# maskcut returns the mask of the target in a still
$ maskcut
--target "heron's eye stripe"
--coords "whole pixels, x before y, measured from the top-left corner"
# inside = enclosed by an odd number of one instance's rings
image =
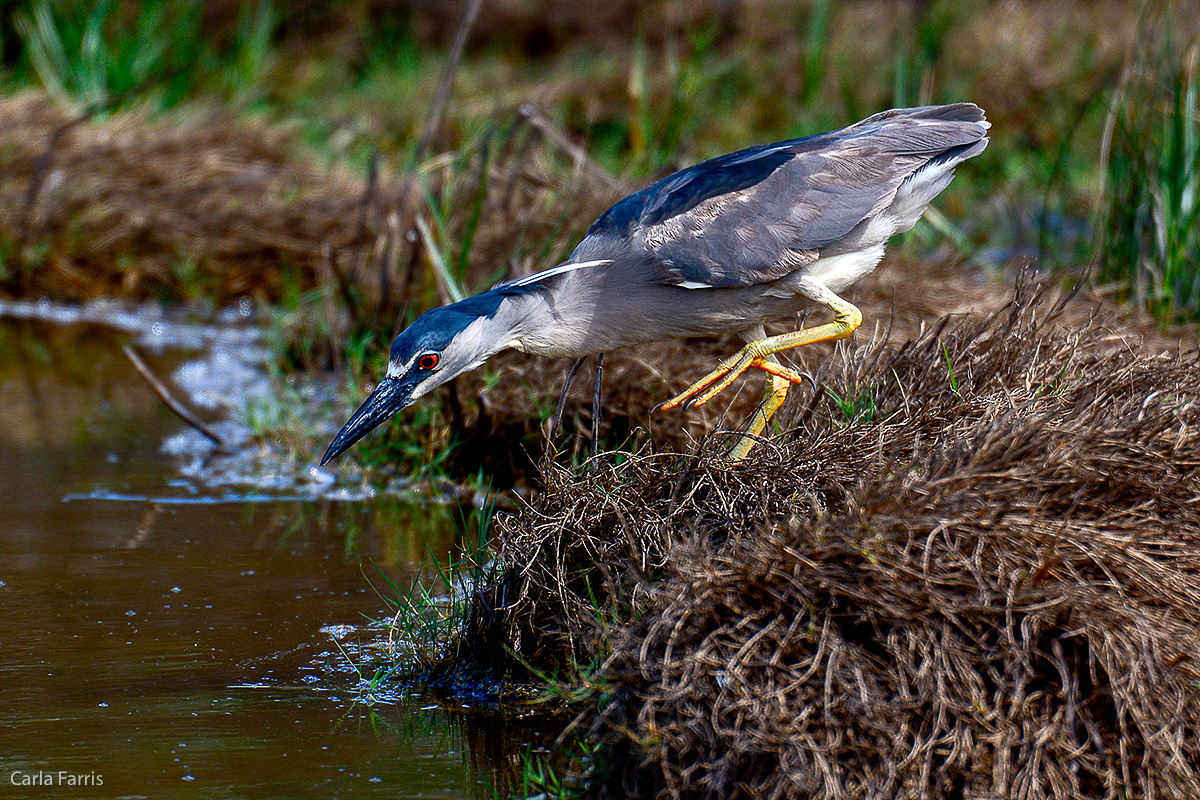
[[[418,358],[417,363],[418,367],[424,370],[431,370],[435,368],[439,362],[439,355],[436,353],[425,353]]]

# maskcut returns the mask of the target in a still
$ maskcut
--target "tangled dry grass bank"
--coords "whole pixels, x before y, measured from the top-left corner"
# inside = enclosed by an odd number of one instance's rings
[[[1007,308],[990,318],[958,318],[896,347],[879,343],[830,355],[816,372],[823,391],[797,407],[793,431],[761,446],[742,465],[725,464],[718,440],[694,456],[644,454],[619,464],[604,460],[590,477],[556,471],[539,505],[502,521],[499,542],[502,579],[476,599],[474,654],[511,647],[525,663],[562,675],[574,666],[592,688],[573,729],[595,741],[589,792],[595,797],[1042,798],[1180,798],[1200,796],[1200,367],[1196,352],[1156,355],[1132,347],[1097,323],[1056,325],[1051,301],[1025,285]]]
[[[0,122],[7,133],[6,175],[0,182],[0,226],[23,246],[44,248],[46,261],[28,276],[8,276],[22,288],[65,298],[89,298],[104,294],[186,296],[197,288],[220,287],[219,299],[252,292],[270,283],[278,295],[281,262],[316,273],[323,241],[342,248],[354,242],[362,189],[343,175],[321,175],[288,155],[288,133],[211,116],[191,123],[152,123],[135,112],[101,122],[57,108],[44,93],[29,92],[0,100]]]
[[[43,92],[29,91],[0,99],[0,124],[6,132],[5,168],[0,178],[0,227],[9,241],[10,275],[0,276],[0,290],[82,299],[103,295],[228,300],[247,295],[270,301],[322,284],[334,303],[355,299],[354,307],[329,314],[326,325],[345,327],[340,317],[378,303],[381,282],[397,295],[392,304],[447,302],[450,295],[428,297],[432,274],[411,274],[426,249],[449,248],[449,241],[423,242],[417,252],[403,247],[415,213],[429,219],[428,202],[444,203],[444,239],[458,241],[463,227],[471,226],[472,260],[457,277],[468,288],[483,288],[501,278],[530,271],[541,262],[513,258],[517,242],[548,249],[575,231],[571,227],[617,198],[620,192],[587,173],[560,182],[571,161],[548,144],[524,115],[497,116],[491,132],[472,147],[434,159],[404,180],[385,167],[362,179],[343,169],[319,166],[294,127],[267,124],[208,109],[155,116],[132,108],[99,119],[84,110],[62,110]]]

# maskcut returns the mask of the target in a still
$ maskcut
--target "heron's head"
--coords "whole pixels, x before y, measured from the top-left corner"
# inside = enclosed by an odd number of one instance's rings
[[[514,344],[495,319],[498,303],[480,303],[481,295],[450,306],[430,310],[421,316],[394,340],[385,376],[331,442],[321,461],[321,466],[339,455],[381,423],[422,396],[459,375],[477,367],[498,351]]]

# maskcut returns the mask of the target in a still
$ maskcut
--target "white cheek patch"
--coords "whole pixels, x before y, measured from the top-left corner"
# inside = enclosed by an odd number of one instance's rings
[[[428,376],[422,381],[414,386],[410,395],[410,400],[415,399],[422,396],[435,387],[437,383],[431,379],[437,374],[431,371]]]
[[[385,375],[385,379],[398,380],[415,378],[414,372],[421,372],[415,366],[415,357],[406,364],[397,364],[389,361]],[[418,383],[413,384],[413,392],[412,397],[416,397],[423,393],[419,387],[427,381],[423,380]]]
[[[437,384],[433,379],[438,375],[438,371],[430,371],[418,382],[413,384],[409,396],[410,400],[421,397]],[[389,362],[385,378],[394,380],[409,377],[417,377],[409,374],[413,372],[425,372],[414,368],[411,361],[408,365],[395,365]]]

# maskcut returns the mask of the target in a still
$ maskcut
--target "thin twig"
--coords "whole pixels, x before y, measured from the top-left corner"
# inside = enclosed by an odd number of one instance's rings
[[[423,157],[442,123],[446,106],[466,41],[483,0],[471,0],[460,23],[448,57],[447,63],[432,104],[425,128],[412,156],[414,166]]]
[[[209,426],[200,420],[172,395],[168,387],[163,382],[149,367],[137,352],[129,345],[123,345],[123,352],[141,375],[169,409],[203,435],[212,441],[219,447],[225,447],[225,440]]]
[[[433,265],[438,282],[449,302],[458,302],[464,299],[466,295],[450,272],[443,255],[436,243],[430,230],[423,217],[418,215],[415,219],[416,228]]]
[[[552,143],[567,154],[575,161],[577,168],[581,168],[592,174],[618,193],[623,194],[628,193],[629,187],[592,159],[584,148],[575,143],[565,134],[559,130],[538,110],[530,104],[522,104],[518,110],[521,116]]]
[[[333,301],[332,290],[333,285],[338,284],[345,290],[345,285],[337,271],[334,261],[334,252],[332,247],[326,240],[321,247],[322,257],[319,268],[320,281],[322,285],[321,294],[322,304],[326,319],[326,328],[328,333],[330,353],[333,367],[335,371],[340,372],[342,368],[342,356],[343,344],[337,340],[336,332],[339,328],[337,321],[337,312]],[[350,295],[346,294],[347,300]]]
[[[343,301],[355,324],[359,324],[359,319],[354,313],[354,293],[350,281],[342,269],[338,267],[337,252],[327,241],[322,243],[322,253],[324,266],[328,269],[329,274],[321,278],[324,283],[329,276],[334,280]]]
[[[102,103],[94,104],[79,115],[56,128],[47,139],[46,147],[34,166],[29,186],[24,199],[22,212],[17,228],[18,245],[15,251],[19,253],[28,239],[30,222],[38,199],[50,170],[54,154],[62,137],[74,128],[86,122],[98,113],[107,109],[115,100],[110,100]]]
[[[400,284],[397,300],[397,308],[404,309],[408,306],[411,299],[412,289],[412,284],[415,278],[422,251],[425,245],[419,236],[415,236],[408,251],[408,258]],[[404,314],[397,314],[393,326],[393,336],[397,334],[404,321]],[[391,218],[395,220],[395,227],[399,231],[399,220],[398,215],[393,214]],[[397,237],[398,245],[401,238]],[[392,225],[389,221],[389,231]]]
[[[357,244],[350,274],[356,280],[365,281],[363,269],[368,249],[367,238],[371,213],[377,201],[378,187],[379,149],[374,149],[369,162],[367,178],[360,203],[358,224],[353,241]],[[380,264],[380,304],[383,305],[386,265]],[[357,312],[352,305],[349,310],[358,322]]]
[[[444,70],[421,136],[412,153],[407,172],[402,182],[396,207],[392,211],[397,224],[389,225],[386,233],[395,247],[388,258],[381,258],[378,267],[380,271],[380,295],[376,313],[381,320],[391,310],[397,308],[390,300],[393,289],[387,272],[393,263],[399,264],[404,258],[400,249],[404,244],[408,244],[410,270],[401,281],[401,293],[407,296],[411,279],[411,269],[421,243],[432,255],[435,249],[425,237],[396,236],[396,232],[407,231],[414,225],[411,195],[420,164],[442,124],[449,97],[467,39],[483,0],[471,0],[460,23],[450,50]],[[420,227],[419,218],[415,224]]]
[[[365,242],[368,233],[370,213],[376,203],[378,192],[378,180],[380,152],[377,147],[372,153],[368,166],[368,173],[360,203],[358,223],[354,240],[360,244]],[[360,266],[361,255],[355,264],[356,271]]]

